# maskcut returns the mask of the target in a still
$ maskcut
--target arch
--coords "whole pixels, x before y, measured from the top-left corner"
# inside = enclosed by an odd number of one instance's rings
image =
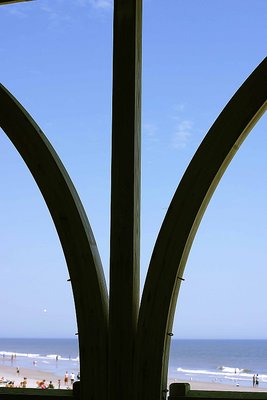
[[[211,128],[196,152],[177,189],[168,210],[161,228],[154,248],[144,289],[140,309],[136,347],[136,376],[137,400],[143,399],[152,400],[164,398],[164,393],[166,386],[170,339],[177,298],[186,262],[194,237],[206,208],[212,195],[224,172],[240,146],[254,125],[264,112],[266,107],[267,89],[266,81],[267,71],[267,59],[266,57],[243,84],[228,103]]]
[[[105,390],[99,391],[99,387],[106,388],[107,375],[107,335],[108,299],[106,286],[100,258],[96,244],[89,222],[77,193],[62,163],[49,142],[41,130],[22,106],[8,91],[4,86],[0,85],[0,125],[26,163],[36,182],[45,200],[57,230],[65,256],[72,286],[76,310],[79,338],[81,374],[81,399],[86,397],[86,388],[83,384],[83,371],[86,371],[86,384],[90,389],[91,398],[106,399]],[[94,344],[89,346],[89,342]]]

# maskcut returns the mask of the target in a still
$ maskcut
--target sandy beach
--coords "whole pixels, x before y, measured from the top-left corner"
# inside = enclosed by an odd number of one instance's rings
[[[0,365],[0,378],[4,378],[7,380],[14,381],[14,387],[20,387],[20,384],[24,379],[25,376],[27,379],[27,386],[25,387],[32,388],[37,388],[37,381],[41,381],[45,379],[45,383],[48,384],[52,381],[55,389],[59,388],[58,385],[59,378],[61,382],[60,389],[71,389],[70,380],[69,378],[69,384],[67,387],[64,383],[64,376],[58,376],[54,374],[49,372],[45,372],[37,369],[21,368],[18,375],[15,367],[11,366],[6,366]],[[7,385],[3,382],[0,386],[4,387]]]
[[[267,392],[267,389],[259,386],[260,387],[244,386],[237,386],[234,384],[227,384],[215,382],[206,382],[192,381],[190,380],[186,381],[172,380],[168,380],[168,386],[172,383],[189,383],[190,385],[191,390],[195,390],[214,391],[228,391],[249,392]]]
[[[14,386],[19,387],[25,376],[27,379],[27,388],[37,388],[37,381],[41,381],[45,379],[46,384],[52,381],[55,389],[58,389],[58,381],[60,378],[60,389],[71,389],[70,379],[68,385],[65,385],[64,380],[64,376],[57,375],[52,372],[47,372],[39,370],[36,368],[20,368],[20,372],[18,376],[15,366],[6,366],[0,365],[0,378],[4,378],[7,380],[14,381]],[[230,384],[221,383],[217,382],[203,382],[191,380],[185,381],[187,380],[169,379],[168,382],[168,386],[172,383],[189,383],[192,390],[217,391],[222,391],[255,392],[267,392],[267,388],[259,386],[260,387],[244,386],[238,386],[234,383]],[[3,382],[0,387],[4,387],[7,385]]]

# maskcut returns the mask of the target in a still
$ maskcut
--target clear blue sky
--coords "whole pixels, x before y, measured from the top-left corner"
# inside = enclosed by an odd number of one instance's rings
[[[266,55],[267,18],[267,0],[183,0],[144,0],[143,42],[142,157],[142,284],[156,238],[168,206],[185,169],[206,133],[225,105],[246,78]],[[37,0],[32,2],[0,7],[1,46],[0,80],[20,101],[44,131],[64,163],[77,189],[87,213],[97,242],[108,282],[111,130],[112,46],[112,3],[108,0]],[[173,330],[176,338],[267,338],[267,304],[265,298],[267,279],[266,249],[267,245],[266,118],[263,118],[253,130],[226,172],[210,203],[194,242],[185,272]],[[0,139],[1,187],[0,214],[1,296],[1,337],[74,337],[76,330],[75,314],[66,265],[56,232],[43,200],[29,172],[13,147],[1,131]]]

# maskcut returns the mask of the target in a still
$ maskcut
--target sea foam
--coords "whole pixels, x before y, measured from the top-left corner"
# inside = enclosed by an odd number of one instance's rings
[[[9,357],[11,358],[12,356],[17,358],[22,357],[37,359],[43,359],[56,360],[67,361],[69,360],[79,362],[79,356],[72,358],[62,357],[61,355],[57,354],[47,354],[47,355],[27,353],[22,353],[2,350],[1,352],[0,350],[0,358],[2,354],[2,358]]]

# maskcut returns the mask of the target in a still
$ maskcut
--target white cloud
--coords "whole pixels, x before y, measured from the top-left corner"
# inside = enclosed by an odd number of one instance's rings
[[[60,0],[58,0],[57,3],[54,3],[55,7],[51,7],[47,4],[43,4],[45,3],[40,4],[40,9],[45,15],[46,20],[47,18],[47,28],[50,29],[60,29],[62,30],[66,28],[66,26],[71,26],[75,20],[71,14],[66,9],[62,10]]]
[[[155,138],[157,130],[157,126],[155,124],[149,123],[145,123],[143,126],[144,133],[149,137],[151,138]]]
[[[179,113],[183,112],[185,109],[185,105],[182,103],[178,104],[174,107],[174,109],[175,111]]]
[[[150,145],[159,141],[157,133],[158,131],[158,129],[156,125],[151,123],[144,123],[143,126],[143,136],[146,143],[146,145]]]
[[[183,120],[179,122],[178,122],[175,128],[175,130],[172,141],[172,147],[176,149],[181,149],[185,148],[191,136],[192,132],[192,127],[193,125],[191,121],[187,120]]]
[[[111,9],[112,7],[112,0],[89,0],[89,2],[94,8],[101,9]]]
[[[173,133],[171,141],[171,144],[172,148],[177,149],[184,149],[188,144],[190,140],[192,133],[193,122],[185,117],[184,115],[186,107],[184,103],[178,103],[173,107],[174,113],[173,117],[172,115],[172,119],[174,122]]]

